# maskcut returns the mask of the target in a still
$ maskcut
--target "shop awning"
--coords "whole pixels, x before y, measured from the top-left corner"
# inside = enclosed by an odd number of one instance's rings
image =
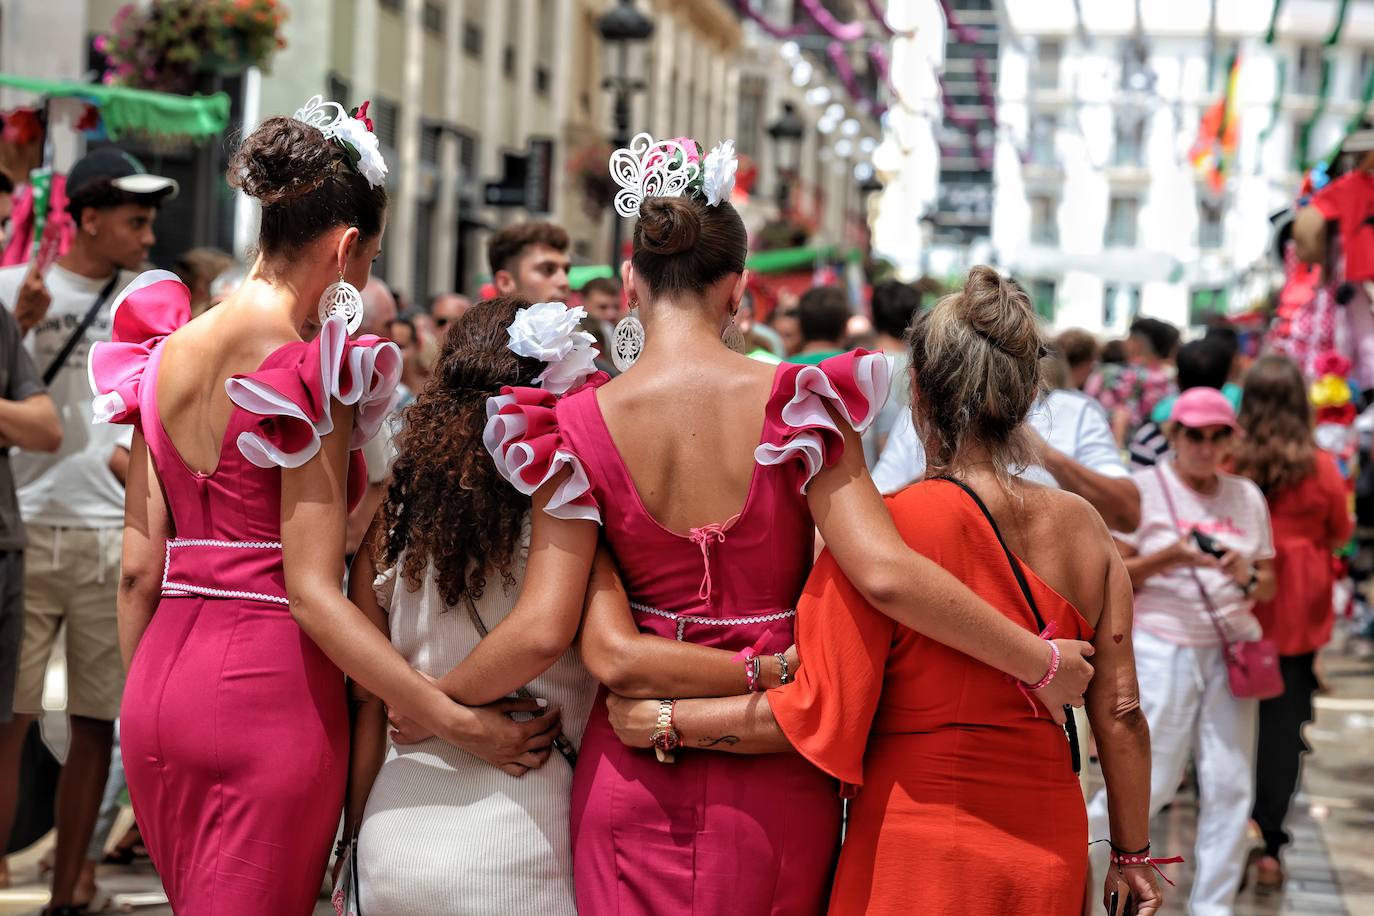
[[[222,134],[229,127],[230,97],[222,92],[207,96],[188,96],[124,87],[40,79],[0,73],[0,85],[53,98],[71,97],[82,99],[99,107],[103,126],[111,139],[116,140],[128,133],[168,136],[178,136],[200,139]]]

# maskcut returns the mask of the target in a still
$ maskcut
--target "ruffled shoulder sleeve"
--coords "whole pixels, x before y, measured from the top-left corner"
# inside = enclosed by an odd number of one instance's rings
[[[88,377],[94,396],[93,402],[94,420],[101,423],[137,424],[139,418],[140,388],[153,352],[163,339],[190,320],[190,292],[180,279],[171,271],[155,270],[138,275],[116,298],[111,309],[112,340],[98,342],[90,348],[88,360]]]
[[[582,519],[601,523],[600,509],[583,462],[559,427],[555,409],[558,398],[543,389],[527,387],[505,387],[499,395],[488,399],[484,443],[501,474],[522,494],[532,495],[566,467],[572,472],[556,490],[546,508],[547,513],[559,519]],[[599,373],[578,390],[603,385],[608,379],[605,373]]]
[[[756,462],[763,465],[778,465],[794,460],[800,460],[805,468],[801,488],[803,494],[810,481],[822,468],[833,465],[843,455],[844,441],[836,416],[859,433],[866,431],[876,418],[888,398],[890,366],[881,353],[856,350],[829,358],[817,365],[786,364],[781,368],[766,410],[764,436],[755,453]]]
[[[395,401],[402,368],[401,352],[394,343],[368,334],[350,340],[343,318],[333,317],[324,322],[315,340],[289,344],[272,353],[256,372],[230,377],[224,384],[233,404],[260,418],[254,427],[239,434],[237,446],[246,459],[258,467],[298,468],[319,453],[322,438],[333,431],[330,403],[331,398],[357,409],[349,449],[359,450],[377,433]]]

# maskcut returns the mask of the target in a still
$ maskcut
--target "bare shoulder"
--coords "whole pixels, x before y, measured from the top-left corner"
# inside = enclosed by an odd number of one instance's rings
[[[1066,490],[1024,481],[1022,485],[1029,517],[1040,535],[1051,538],[1084,559],[1106,558],[1114,549],[1110,532],[1097,510],[1084,498]]]

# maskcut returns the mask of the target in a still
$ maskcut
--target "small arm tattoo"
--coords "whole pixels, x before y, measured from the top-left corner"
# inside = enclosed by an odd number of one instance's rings
[[[726,735],[718,737],[704,737],[697,740],[698,746],[706,748],[713,747],[722,744],[729,746],[737,745],[740,741],[739,737],[732,735]]]

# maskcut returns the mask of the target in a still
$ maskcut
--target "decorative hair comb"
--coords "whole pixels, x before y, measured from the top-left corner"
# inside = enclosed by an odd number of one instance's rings
[[[738,165],[733,140],[724,140],[703,157],[703,149],[698,142],[686,136],[660,142],[645,132],[635,135],[627,148],[621,148],[612,153],[609,163],[610,174],[620,189],[613,200],[616,212],[623,217],[637,217],[643,200],[648,197],[693,196],[715,206],[728,199],[733,190]]]
[[[383,186],[388,170],[367,112],[370,102],[366,102],[351,112],[347,111],[337,102],[327,101],[320,95],[315,95],[293,114],[294,119],[319,129],[326,139],[339,144],[346,151],[351,166],[363,176],[373,188]]]

